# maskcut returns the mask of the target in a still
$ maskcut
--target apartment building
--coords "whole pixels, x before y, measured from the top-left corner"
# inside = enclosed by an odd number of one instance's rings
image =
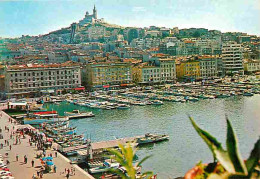
[[[222,55],[223,71],[225,75],[239,73],[243,74],[243,67],[242,52],[242,48],[241,44],[237,44],[236,42],[229,42],[222,45]]]
[[[86,73],[83,75],[86,75],[86,86],[90,88],[94,87],[101,87],[103,86],[108,87],[118,85],[124,85],[132,83],[131,67],[131,63],[123,62],[111,62],[107,61],[109,62],[90,63],[86,65]]]
[[[57,91],[57,90],[70,89],[76,88],[81,86],[80,66],[76,63],[70,62],[59,64],[34,64],[18,65],[6,66],[4,74],[5,78],[5,92],[9,95],[18,95],[33,94],[37,94],[41,92],[48,92],[53,93]]]
[[[213,56],[199,56],[198,58],[200,65],[200,74],[201,78],[217,77],[216,76],[218,75],[217,66],[217,58]]]
[[[249,74],[252,73],[259,72],[260,70],[260,60],[245,59],[244,62],[244,71]]]

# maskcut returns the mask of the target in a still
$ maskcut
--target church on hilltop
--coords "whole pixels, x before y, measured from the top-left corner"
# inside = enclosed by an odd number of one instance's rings
[[[100,22],[104,22],[104,19],[103,18],[99,19],[97,17],[97,11],[95,6],[94,4],[93,13],[94,14],[89,14],[89,12],[87,11],[84,18],[83,19],[79,21],[79,25],[82,26],[87,25],[85,24]]]

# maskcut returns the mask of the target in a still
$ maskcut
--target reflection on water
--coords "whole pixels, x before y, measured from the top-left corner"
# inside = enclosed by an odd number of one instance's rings
[[[60,116],[66,111],[70,111],[77,109],[87,111],[92,111],[96,116],[92,118],[74,120],[70,121],[72,126],[77,126],[78,133],[83,133],[94,141],[111,140],[117,138],[141,135],[148,133],[168,134],[171,137],[169,141],[151,145],[140,147],[137,153],[140,159],[148,155],[153,154],[152,158],[148,159],[143,165],[144,170],[151,170],[158,174],[159,178],[172,178],[184,175],[186,171],[200,161],[207,162],[213,161],[213,158],[208,148],[194,130],[189,121],[187,114],[192,115],[199,125],[203,128],[209,131],[221,141],[225,148],[226,128],[225,114],[228,115],[238,136],[240,144],[240,149],[244,158],[248,157],[249,153],[260,134],[260,95],[256,95],[252,97],[234,97],[223,99],[204,100],[194,103],[166,103],[161,106],[133,106],[128,110],[95,110],[65,103],[58,106],[51,104],[47,104],[48,109],[58,110]]]

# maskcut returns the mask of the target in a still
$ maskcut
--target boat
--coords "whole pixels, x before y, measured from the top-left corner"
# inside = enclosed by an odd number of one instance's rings
[[[150,104],[155,105],[163,105],[163,102],[159,100],[150,101],[153,102]]]
[[[253,96],[254,94],[249,92],[245,92],[244,91],[243,96]]]
[[[104,161],[103,166],[98,167],[94,168],[91,168],[90,171],[92,174],[99,173],[107,172],[109,170],[114,168],[115,169],[120,167],[120,164],[119,163],[115,163],[105,162]]]
[[[117,109],[129,109],[131,107],[129,105],[125,104],[118,104]]]
[[[137,138],[137,144],[139,145],[144,144],[153,143],[166,140],[169,140],[169,136],[167,135],[159,135],[147,133],[144,137]]]
[[[29,114],[29,117],[25,117],[23,120],[24,125],[25,124],[29,124],[36,125],[44,123],[51,123],[64,122],[69,120],[68,117],[62,117],[58,116],[57,111],[45,111],[43,112],[36,112],[32,114]]]
[[[94,117],[95,115],[91,112],[81,112],[78,110],[74,110],[71,112],[64,112],[65,115],[68,116],[69,119],[78,119],[83,118]]]

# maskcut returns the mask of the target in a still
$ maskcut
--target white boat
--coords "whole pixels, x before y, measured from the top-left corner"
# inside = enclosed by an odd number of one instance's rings
[[[118,104],[117,109],[129,109],[131,107],[129,105],[123,104]]]
[[[91,168],[90,171],[92,174],[105,172],[109,170],[110,169],[115,168],[115,169],[119,167],[120,165],[119,163],[115,163],[105,162],[104,161],[103,166],[98,167],[94,168]]]
[[[169,140],[169,136],[167,135],[159,135],[147,133],[144,137],[137,138],[137,141],[138,145],[152,143],[158,142],[166,140]]]
[[[163,102],[159,100],[154,100],[154,102],[153,100],[151,104],[154,105],[163,105]]]
[[[65,115],[68,116],[69,119],[78,119],[83,118],[94,117],[95,115],[91,112],[81,112],[78,110],[74,110],[71,112],[64,112]]]

